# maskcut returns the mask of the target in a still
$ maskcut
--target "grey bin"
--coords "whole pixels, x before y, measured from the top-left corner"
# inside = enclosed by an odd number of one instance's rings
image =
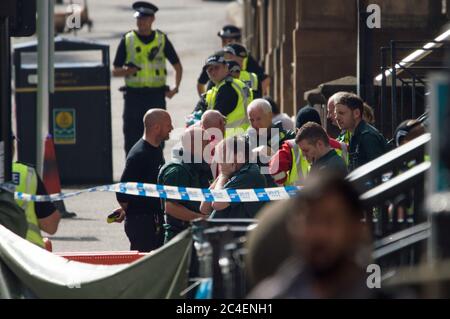
[[[112,170],[111,106],[110,83],[109,46],[88,41],[56,37],[55,42],[55,93],[50,95],[49,116],[49,131],[54,138],[57,162],[61,181],[63,185],[111,183],[113,179]],[[14,51],[15,96],[18,145],[18,159],[25,163],[36,165],[36,137],[37,71],[37,43],[35,41],[15,46]]]

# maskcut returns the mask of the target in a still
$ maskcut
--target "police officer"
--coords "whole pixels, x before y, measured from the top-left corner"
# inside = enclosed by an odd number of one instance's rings
[[[240,77],[241,68],[239,64],[240,63],[238,63],[234,61],[228,61],[226,62],[229,70],[230,75],[234,78],[237,79],[241,78]]]
[[[147,110],[153,108],[166,109],[166,97],[171,98],[178,92],[182,76],[182,66],[175,50],[167,35],[160,31],[152,28],[158,8],[151,3],[139,1],[134,3],[132,7],[135,11],[134,16],[137,20],[137,29],[127,32],[119,44],[114,62],[113,76],[125,77],[124,99],[125,103],[123,118],[124,123],[123,128],[125,140],[125,150],[127,154],[131,148],[141,137],[143,129],[142,119]],[[175,71],[175,87],[171,89],[166,85],[167,72],[166,67],[166,58],[171,63]]]
[[[253,90],[254,98],[260,98],[262,95],[262,90],[260,82],[256,74],[245,70],[243,70],[243,64],[248,55],[246,48],[239,44],[235,43],[226,46],[223,51],[225,52],[224,56],[227,62],[234,62],[238,64],[240,68],[239,76],[239,80],[245,83],[249,88]]]
[[[42,230],[49,234],[55,234],[57,230],[61,216],[59,212],[51,202],[35,202],[16,199],[16,203],[25,211],[28,227],[26,235],[26,239],[42,248],[45,248],[44,241],[40,231]],[[21,192],[32,195],[47,195],[47,192],[41,179],[37,174],[34,168],[25,164],[18,162],[13,162],[12,174],[13,182],[16,186],[16,192]]]
[[[257,74],[258,80],[261,84],[263,94],[268,94],[269,89],[270,85],[270,77],[265,73],[263,68],[259,65],[253,57],[249,54],[244,60],[242,66],[242,70]],[[222,44],[222,48],[230,44],[235,43],[240,43],[242,35],[240,29],[235,26],[231,25],[226,25],[216,34],[221,38]],[[198,92],[200,96],[212,87],[213,84],[210,81],[208,84],[209,78],[204,68],[198,79],[197,88]]]
[[[366,122],[363,118],[363,102],[361,98],[355,94],[351,93],[347,93],[340,96],[335,103],[336,120],[341,128],[350,132],[351,136],[349,148],[349,171],[353,170],[371,161],[384,154],[387,149],[387,144],[385,139],[378,130]]]
[[[216,85],[206,93],[205,100],[208,109],[213,109],[218,111],[225,116],[227,121],[226,136],[242,134],[246,131],[249,126],[249,122],[246,115],[246,108],[253,98],[252,91],[241,81],[231,77],[223,55],[219,54],[214,54],[208,58],[204,66],[210,79]]]

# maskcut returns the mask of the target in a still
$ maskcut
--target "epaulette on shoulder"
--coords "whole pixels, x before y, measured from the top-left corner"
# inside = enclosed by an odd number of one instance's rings
[[[164,35],[165,37],[166,35],[166,33],[165,33],[159,29],[154,30],[159,33]]]

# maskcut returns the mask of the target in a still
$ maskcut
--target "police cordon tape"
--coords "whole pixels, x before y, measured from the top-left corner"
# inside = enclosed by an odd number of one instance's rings
[[[290,186],[274,188],[246,189],[231,189],[215,190],[196,188],[191,188],[140,183],[118,183],[115,184],[100,186],[74,192],[61,193],[48,195],[33,195],[20,192],[14,192],[14,186],[2,184],[1,188],[14,193],[15,199],[36,202],[52,202],[78,196],[85,193],[100,192],[113,192],[125,194],[166,199],[172,199],[190,201],[223,202],[265,202],[289,199],[295,196],[301,188],[297,186]]]

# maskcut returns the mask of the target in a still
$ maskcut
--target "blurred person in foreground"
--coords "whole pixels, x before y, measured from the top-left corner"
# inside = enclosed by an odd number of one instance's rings
[[[369,275],[366,271],[366,267],[370,262],[370,237],[367,227],[362,221],[364,215],[358,192],[354,190],[350,183],[337,175],[329,174],[324,175],[318,174],[310,178],[300,195],[295,199],[295,203],[286,219],[287,229],[292,242],[293,249],[291,258],[282,265],[274,276],[264,281],[250,293],[249,298],[299,298],[303,299],[320,298],[369,298],[376,297],[376,293],[368,288],[366,282]]]

